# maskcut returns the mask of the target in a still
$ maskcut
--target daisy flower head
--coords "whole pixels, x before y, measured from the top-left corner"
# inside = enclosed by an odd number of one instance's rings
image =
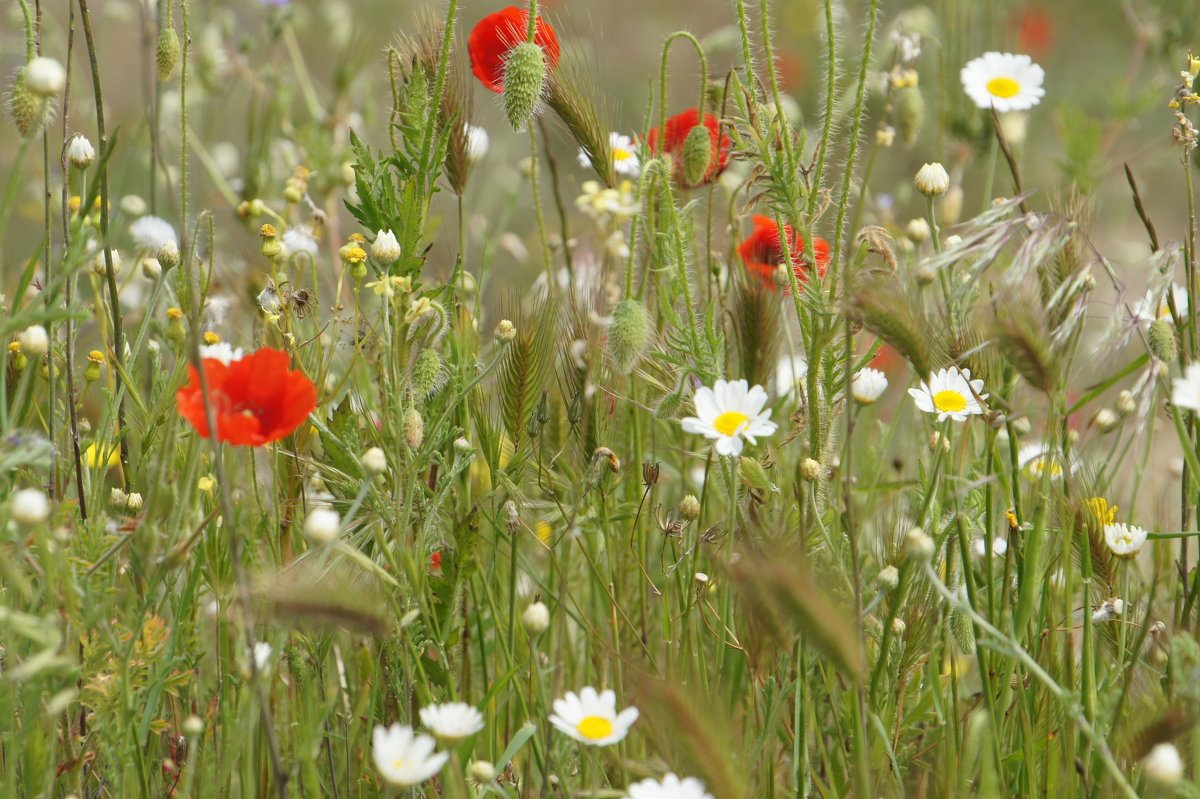
[[[415,734],[412,728],[404,725],[394,724],[389,727],[375,726],[372,737],[372,752],[375,765],[385,780],[394,785],[403,786],[412,786],[428,780],[442,769],[450,755],[446,752],[434,753],[435,742],[432,737],[422,734]]]
[[[470,33],[468,40],[468,51],[472,71],[484,86],[493,92],[502,93],[504,89],[504,75],[509,51],[526,40],[529,17],[527,9],[510,6],[483,18]],[[555,30],[540,16],[536,19],[535,43],[542,48],[548,71],[557,65],[560,55],[560,47]]]
[[[681,779],[673,773],[669,773],[662,780],[648,779],[630,785],[627,790],[628,799],[713,799],[712,795],[706,791],[704,783],[698,779],[691,777]]]
[[[613,690],[606,690],[600,693],[590,686],[582,689],[578,695],[569,691],[561,698],[553,702],[553,712],[549,717],[550,723],[566,735],[584,744],[598,746],[614,744],[624,739],[633,723],[638,719],[639,711],[634,707],[628,707],[618,713],[616,709],[616,698]]]
[[[971,380],[970,369],[944,368],[933,374],[927,382],[923,380],[919,388],[912,388],[908,390],[918,408],[924,412],[937,414],[937,421],[942,421],[948,418],[957,421],[964,421],[971,415],[983,414],[984,410],[979,401],[987,398],[987,394],[982,393],[984,386],[982,379]]]
[[[214,344],[205,344],[200,347],[200,355],[201,359],[215,359],[227,366],[232,362],[241,359],[244,355],[244,351],[240,348],[235,348],[226,342],[218,342]]]
[[[1176,310],[1181,320],[1188,318],[1188,296],[1186,287],[1173,282],[1167,291],[1156,293],[1152,290],[1147,290],[1146,294],[1133,308],[1133,317],[1139,325],[1144,327],[1159,319],[1172,320],[1170,305],[1168,298],[1168,292],[1175,305]]]
[[[777,289],[776,276],[779,267],[785,260],[782,238],[786,237],[794,273],[801,286],[807,281],[807,266],[802,260],[804,249],[804,240],[788,225],[784,224],[781,238],[779,227],[773,219],[762,215],[753,215],[753,229],[750,235],[739,244],[738,251],[748,271],[759,279],[767,289]],[[828,243],[818,237],[814,237],[813,248],[818,274],[823,275],[828,264],[830,249]],[[785,286],[784,293],[789,294],[790,288]]]
[[[745,379],[734,381],[717,380],[712,388],[702,387],[696,391],[693,400],[697,416],[683,418],[681,424],[685,432],[698,434],[716,442],[715,447],[719,455],[739,456],[746,440],[755,445],[757,437],[773,435],[777,429],[777,424],[770,421],[771,410],[762,411],[767,399],[766,390],[758,385],[751,387]]]
[[[450,742],[460,741],[482,730],[484,725],[483,716],[475,707],[463,702],[453,702],[423,707],[420,712],[421,722],[434,733],[438,739]]]
[[[1187,366],[1182,377],[1174,379],[1172,384],[1171,403],[1177,407],[1195,412],[1200,412],[1200,363],[1192,363]]]
[[[139,218],[130,225],[129,232],[135,243],[136,249],[140,252],[155,254],[168,242],[178,245],[178,239],[174,227],[167,220],[151,215],[147,215]]]
[[[999,113],[1027,110],[1037,105],[1045,93],[1043,88],[1044,72],[1029,56],[991,51],[967,63],[959,73],[964,90],[977,107],[984,109],[994,108]]]
[[[614,168],[617,174],[636,176],[640,174],[640,162],[638,158],[636,145],[629,136],[613,131],[610,135],[610,145]],[[592,165],[591,155],[585,148],[580,148],[577,157],[580,166],[589,169]]]
[[[871,404],[878,400],[887,390],[888,382],[886,375],[881,371],[870,368],[863,368],[857,372],[853,378],[851,386],[851,393],[855,400],[861,404]]]
[[[1134,557],[1145,544],[1148,534],[1145,529],[1135,526],[1122,523],[1104,525],[1104,532],[1105,541],[1111,551],[1119,557]]]
[[[1058,457],[1051,452],[1046,445],[1040,442],[1033,442],[1023,445],[1018,451],[1017,459],[1019,467],[1032,479],[1039,480],[1045,474],[1052,479],[1061,478],[1063,471],[1062,464]]]

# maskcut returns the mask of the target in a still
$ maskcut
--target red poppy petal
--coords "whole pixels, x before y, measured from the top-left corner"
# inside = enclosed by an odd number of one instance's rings
[[[472,71],[486,88],[498,93],[503,92],[503,77],[507,53],[518,43],[526,40],[529,16],[526,10],[515,7],[508,7],[485,17],[475,26],[468,38],[468,50]],[[543,18],[538,17],[535,33],[535,42],[543,48],[548,63],[551,68],[557,65],[560,55],[560,47],[555,31]]]

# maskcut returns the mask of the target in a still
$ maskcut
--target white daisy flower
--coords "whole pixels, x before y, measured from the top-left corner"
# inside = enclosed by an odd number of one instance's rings
[[[399,724],[394,724],[389,727],[377,726],[373,729],[372,744],[372,754],[376,766],[385,780],[394,785],[403,786],[412,786],[428,780],[442,769],[450,756],[448,752],[433,753],[436,745],[432,737],[422,734],[414,734],[413,728]]]
[[[1200,411],[1200,363],[1192,363],[1187,366],[1182,377],[1173,379],[1171,399],[1172,404],[1182,409],[1190,410],[1195,412]]]
[[[965,421],[969,415],[982,414],[984,410],[979,401],[987,398],[987,394],[982,393],[984,386],[982,379],[971,380],[970,369],[944,368],[933,374],[928,382],[922,382],[920,388],[909,388],[908,392],[919,409],[928,413],[936,413],[939,422],[949,418],[955,421]]]
[[[871,368],[865,368],[858,371],[852,380],[851,393],[855,400],[862,404],[870,404],[878,400],[885,392],[888,386],[888,381],[884,372]]]
[[[138,251],[157,254],[164,244],[169,242],[178,245],[178,239],[174,227],[167,221],[157,216],[147,215],[138,219],[131,224],[129,230]]]
[[[473,164],[482,159],[487,153],[489,149],[490,139],[486,129],[465,122],[464,127],[467,139],[466,153],[468,161]]]
[[[319,254],[319,244],[308,229],[301,227],[292,227],[285,231],[280,238],[283,249],[282,257],[286,259],[298,253],[306,253],[315,260]]]
[[[444,741],[455,742],[460,741],[482,730],[484,726],[483,716],[477,708],[462,702],[453,702],[436,705],[430,705],[419,710],[422,723],[433,732],[436,737]]]
[[[565,696],[553,702],[553,712],[549,717],[550,723],[565,734],[584,744],[599,746],[614,744],[622,740],[639,715],[638,708],[628,707],[617,714],[615,693],[610,689],[598,694],[595,689],[589,686],[582,689],[578,695],[568,690]]]
[[[1017,458],[1019,468],[1027,472],[1027,476],[1038,481],[1046,471],[1051,479],[1061,478],[1063,471],[1062,465],[1058,457],[1049,451],[1045,444],[1037,441],[1023,445],[1018,451]]]
[[[1148,534],[1146,530],[1136,526],[1117,523],[1104,525],[1104,534],[1106,543],[1111,551],[1119,557],[1134,557],[1145,544]]]
[[[1000,113],[1030,109],[1038,104],[1045,93],[1043,88],[1044,72],[1029,56],[991,51],[969,62],[960,70],[960,79],[966,93],[979,108],[987,109],[994,108]]]
[[[637,154],[636,146],[629,136],[615,132],[610,134],[610,143],[615,171],[619,174],[634,176],[640,175],[640,164]],[[587,168],[591,168],[591,160],[586,149],[580,148],[577,155],[580,166]]]
[[[691,777],[681,779],[673,773],[669,773],[661,780],[647,779],[628,786],[627,793],[629,799],[713,799],[712,795],[706,792],[704,783],[695,778]]]
[[[767,399],[766,391],[760,386],[750,387],[745,379],[734,381],[717,380],[713,388],[701,387],[696,391],[693,399],[697,416],[684,418],[681,423],[685,432],[698,434],[715,441],[717,454],[735,456],[741,453],[744,439],[756,445],[756,437],[772,435],[777,429],[777,424],[769,421],[771,410],[762,411]]]
[[[1165,292],[1160,292],[1157,296],[1153,290],[1147,290],[1145,296],[1134,306],[1133,311],[1134,318],[1139,325],[1147,326],[1158,319],[1172,320],[1170,306]],[[1187,319],[1189,310],[1187,287],[1173,282],[1169,290],[1181,319]]]
[[[782,398],[790,396],[798,384],[803,392],[808,370],[808,364],[802,356],[789,356],[785,355],[779,359],[774,374],[774,390],[776,395]]]
[[[200,355],[201,359],[213,359],[218,360],[227,365],[234,361],[239,360],[244,356],[244,351],[240,348],[235,348],[226,342],[220,342],[210,345],[202,345],[200,348]]]

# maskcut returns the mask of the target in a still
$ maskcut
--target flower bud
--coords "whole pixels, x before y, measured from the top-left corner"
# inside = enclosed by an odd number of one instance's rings
[[[167,240],[160,248],[157,254],[157,260],[162,270],[168,271],[179,266],[181,260],[178,246],[175,241]]]
[[[537,636],[549,629],[550,615],[548,607],[540,601],[536,601],[528,606],[522,614],[521,621],[524,628],[530,636]]]
[[[1143,761],[1144,772],[1150,781],[1166,786],[1173,786],[1179,783],[1183,777],[1185,769],[1183,762],[1178,750],[1173,743],[1157,743]]]
[[[66,156],[68,161],[78,169],[86,169],[94,162],[96,155],[95,149],[89,140],[81,134],[76,134],[71,137],[66,148]]]
[[[304,523],[304,535],[315,544],[328,544],[337,538],[340,533],[340,518],[338,513],[328,508],[315,508],[309,514]]]
[[[105,257],[105,253],[101,251],[94,256],[91,266],[94,273],[101,276],[105,276],[108,274],[109,262]],[[111,259],[111,266],[113,275],[119,274],[122,263],[120,255],[117,250],[113,249],[108,251]]]
[[[110,502],[112,505],[122,507],[126,505],[128,501],[128,495],[125,491],[118,487],[113,487],[110,492]]]
[[[160,32],[157,41],[155,53],[155,59],[158,81],[164,82],[170,79],[179,61],[181,47],[179,37],[172,24],[168,22]]]
[[[536,43],[525,41],[518,44],[510,50],[505,63],[503,97],[507,117],[514,130],[522,130],[534,114],[541,99],[545,83],[546,71],[545,55],[541,47]]]
[[[27,83],[27,67],[22,67],[17,72],[11,83],[8,100],[8,107],[11,118],[20,135],[24,138],[29,138],[39,133],[49,121],[52,107],[47,99],[31,90]]]
[[[402,425],[404,438],[408,446],[412,449],[418,449],[421,445],[423,441],[424,431],[424,423],[421,414],[414,408],[410,408],[404,415]]]
[[[905,229],[906,234],[914,243],[919,244],[929,239],[932,234],[931,228],[926,220],[922,217],[918,217],[909,221]]]
[[[283,246],[279,240],[276,228],[270,224],[263,224],[260,228],[260,243],[259,248],[260,252],[263,256],[274,260],[280,257],[283,252]]]
[[[927,197],[935,197],[944,195],[949,188],[949,176],[942,163],[925,163],[917,173],[914,179],[914,183],[919,192]]]
[[[28,62],[24,69],[25,83],[29,90],[35,94],[45,98],[52,98],[64,89],[66,81],[66,72],[62,64],[53,58],[45,57],[35,57]]]
[[[125,506],[130,510],[136,511],[141,509],[144,503],[142,495],[138,492],[132,492],[127,495]]]
[[[917,561],[924,562],[930,560],[935,552],[935,544],[932,538],[920,527],[915,526],[907,532],[905,538],[907,555]]]
[[[493,764],[487,761],[478,760],[471,763],[468,768],[468,773],[471,779],[480,784],[489,784],[495,781],[496,777],[496,770]]]
[[[895,589],[899,584],[899,573],[897,568],[892,565],[888,565],[881,570],[876,578],[876,584],[881,592],[887,593]]]
[[[1098,428],[1101,432],[1106,433],[1111,431],[1119,425],[1121,420],[1119,415],[1113,410],[1108,408],[1101,408],[1094,416],[1091,423]]]
[[[414,393],[419,397],[426,397],[433,393],[440,385],[442,374],[442,363],[439,354],[433,348],[425,348],[417,357],[413,366],[410,380]]]
[[[513,341],[516,336],[516,330],[514,325],[510,320],[504,319],[498,323],[494,334],[497,340],[503,343],[507,343]]]
[[[48,498],[40,489],[30,488],[17,491],[12,496],[10,504],[10,518],[21,526],[30,526],[41,523],[49,517],[50,511],[50,504]]]
[[[800,473],[802,478],[807,481],[812,482],[818,480],[822,475],[823,469],[821,465],[817,460],[810,458],[805,458],[800,465]]]
[[[370,475],[376,475],[381,474],[387,471],[388,467],[386,456],[382,449],[376,447],[372,447],[365,451],[361,457],[361,462],[365,471]]]
[[[691,493],[683,497],[679,504],[679,511],[681,518],[688,521],[692,521],[698,518],[701,512],[701,505],[697,497]]]
[[[649,317],[643,305],[635,299],[628,298],[621,301],[614,310],[612,324],[609,330],[608,339],[609,348],[618,371],[624,374],[629,374],[637,364],[649,343],[652,330]]]
[[[39,358],[46,354],[49,349],[49,337],[45,328],[40,325],[32,325],[21,332],[19,339],[22,351],[29,356]]]
[[[700,185],[708,174],[713,154],[713,139],[710,130],[703,124],[697,124],[689,133],[685,140],[682,156],[682,173],[686,186],[695,186]]]
[[[184,734],[188,737],[193,739],[197,738],[203,733],[204,725],[203,721],[198,715],[190,715],[184,721],[182,727]]]
[[[401,253],[401,249],[395,234],[390,230],[380,230],[371,246],[371,256],[381,264],[390,265],[398,259]]]
[[[1123,417],[1132,414],[1136,409],[1136,403],[1132,393],[1128,390],[1122,390],[1118,396],[1116,403],[1116,409],[1119,415]]]

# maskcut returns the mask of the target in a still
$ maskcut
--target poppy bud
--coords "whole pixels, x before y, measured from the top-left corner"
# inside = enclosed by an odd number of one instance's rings
[[[11,84],[8,102],[9,112],[18,131],[22,137],[30,137],[39,132],[49,120],[51,107],[46,97],[40,96],[29,88],[26,78],[26,68],[22,67],[17,72]]]
[[[713,149],[713,141],[710,131],[702,124],[697,124],[689,133],[684,144],[682,162],[683,175],[687,185],[698,185],[704,182],[710,167]]]
[[[919,89],[911,87],[897,90],[896,95],[897,123],[901,141],[907,146],[914,144],[923,124],[925,113],[925,107],[923,97]]]
[[[631,298],[619,302],[613,314],[613,323],[609,330],[609,347],[617,368],[622,374],[629,374],[638,363],[649,342],[652,331],[647,312],[641,303]]]
[[[411,378],[411,384],[414,392],[417,396],[424,397],[434,392],[438,387],[442,366],[440,357],[435,350],[427,348],[418,355],[413,367]]]
[[[411,408],[404,414],[402,427],[405,440],[408,445],[411,449],[418,449],[423,441],[424,431],[424,423],[421,414],[415,408]]]
[[[168,23],[159,33],[155,53],[156,68],[159,81],[166,81],[170,79],[178,63],[180,52],[180,40],[172,24]]]
[[[509,121],[515,130],[522,130],[534,114],[543,92],[546,74],[545,56],[541,47],[532,42],[523,42],[512,48],[508,55],[505,68],[503,94],[505,110]]]
[[[1150,324],[1148,332],[1149,347],[1153,355],[1161,361],[1170,362],[1176,358],[1177,348],[1174,329],[1169,321],[1165,318],[1159,318]]]

